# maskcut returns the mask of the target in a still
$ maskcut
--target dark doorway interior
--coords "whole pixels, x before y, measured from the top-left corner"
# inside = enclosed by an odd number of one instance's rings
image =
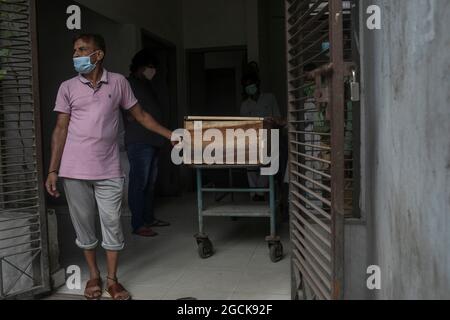
[[[246,47],[228,47],[226,48],[213,48],[188,50],[187,55],[188,77],[188,108],[189,116],[239,116],[242,99],[242,95],[241,80],[245,66],[247,63],[247,52]],[[225,187],[229,186],[230,178],[230,172],[227,170],[212,170],[204,173],[204,179],[206,183],[213,183],[217,187]],[[240,170],[234,170],[233,175],[233,186],[246,186],[247,183],[246,172],[235,172]]]
[[[206,70],[205,74],[206,82],[206,99],[205,104],[206,110],[203,111],[208,113],[208,115],[215,116],[235,115],[236,91],[235,78],[236,80],[236,71],[232,68],[222,68],[218,69]]]
[[[241,90],[241,80],[244,67],[247,62],[247,52],[245,47],[229,47],[227,48],[215,48],[188,50],[187,56],[188,74],[188,108],[190,116],[238,116],[242,99]]]

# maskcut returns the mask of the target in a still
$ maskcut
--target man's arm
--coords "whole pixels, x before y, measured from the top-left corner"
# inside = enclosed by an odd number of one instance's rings
[[[59,197],[60,195],[58,191],[56,186],[58,178],[58,172],[60,165],[67,137],[70,118],[70,114],[59,113],[57,119],[57,123],[52,136],[52,151],[48,178],[47,176],[46,188],[49,194],[54,197]]]
[[[170,140],[172,136],[172,132],[168,129],[159,124],[157,121],[138,104],[131,108],[129,112],[137,122],[138,122],[147,129],[160,135]]]

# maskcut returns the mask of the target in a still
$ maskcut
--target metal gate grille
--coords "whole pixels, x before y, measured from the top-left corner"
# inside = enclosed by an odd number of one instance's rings
[[[293,251],[293,298],[324,299],[339,299],[343,297],[343,253],[345,204],[351,205],[347,209],[351,215],[352,187],[345,179],[352,181],[353,166],[351,152],[346,152],[346,137],[352,138],[351,125],[352,115],[346,112],[344,83],[349,65],[344,60],[351,60],[351,40],[349,18],[350,1],[334,0],[325,1],[313,0],[286,0],[286,16],[288,64],[289,130],[290,158],[290,204]],[[345,194],[349,195],[350,201],[345,200]],[[349,192],[345,192],[346,185]]]
[[[9,298],[28,293],[35,293],[48,289],[48,270],[45,219],[43,200],[42,180],[40,164],[39,115],[37,103],[36,71],[33,65],[33,56],[35,39],[32,33],[34,20],[34,1],[25,0],[1,0],[0,5],[0,171],[0,299]]]

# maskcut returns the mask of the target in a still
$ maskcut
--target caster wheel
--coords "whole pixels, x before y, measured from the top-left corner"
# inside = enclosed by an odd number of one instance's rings
[[[270,244],[270,258],[273,263],[276,263],[282,260],[283,256],[283,247],[281,243]]]
[[[214,254],[213,250],[213,246],[210,240],[209,239],[206,239],[199,241],[198,247],[198,251],[200,258],[205,259],[210,258]]]

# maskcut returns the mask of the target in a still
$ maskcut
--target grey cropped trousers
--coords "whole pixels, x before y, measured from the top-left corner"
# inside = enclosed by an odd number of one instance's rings
[[[101,245],[105,250],[112,251],[121,251],[124,247],[124,238],[121,221],[121,210],[124,185],[124,178],[95,181],[79,180],[63,178],[63,183],[69,208],[71,218],[76,234],[76,245],[83,250],[92,250],[97,248],[99,242],[96,236],[96,230],[95,223],[97,215],[99,215],[103,240]]]

